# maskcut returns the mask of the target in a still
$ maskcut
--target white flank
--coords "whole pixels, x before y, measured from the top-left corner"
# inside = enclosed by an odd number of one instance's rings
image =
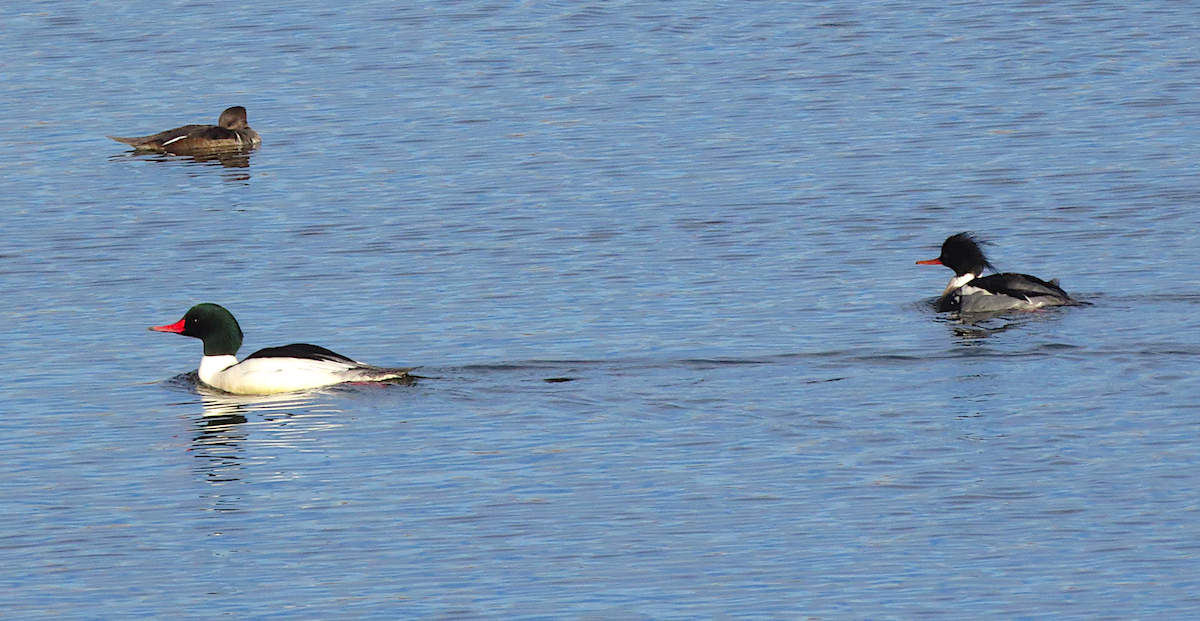
[[[263,395],[312,389],[344,382],[360,380],[362,374],[354,371],[355,367],[341,362],[293,358],[251,358],[236,364],[226,366],[206,376],[203,361],[201,366],[200,379],[211,386],[234,394]],[[215,362],[211,368],[217,368]]]
[[[169,145],[175,142],[186,138],[187,137],[185,134],[184,136],[180,136],[172,139],[163,143],[163,146]]]

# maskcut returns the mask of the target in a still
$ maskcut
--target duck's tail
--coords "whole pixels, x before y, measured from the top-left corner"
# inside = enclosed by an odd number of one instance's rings
[[[109,138],[118,142],[136,147],[139,147],[151,142],[154,136],[133,137],[128,137],[106,136]]]

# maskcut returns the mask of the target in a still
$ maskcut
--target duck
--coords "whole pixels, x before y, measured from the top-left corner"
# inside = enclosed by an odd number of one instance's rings
[[[188,125],[141,137],[127,137],[107,136],[115,141],[132,146],[138,152],[169,153],[179,155],[193,155],[253,149],[261,145],[261,136],[248,126],[247,110],[241,106],[234,106],[223,111],[219,118],[217,125]]]
[[[937,308],[939,312],[982,313],[995,313],[1009,311],[1026,311],[1048,306],[1075,305],[1081,304],[1060,287],[1057,279],[1048,281],[1029,275],[1017,273],[998,273],[982,276],[984,269],[996,270],[980,246],[980,241],[971,232],[962,232],[949,236],[942,245],[940,255],[933,259],[917,261],[918,265],[944,265],[956,273],[938,299]]]
[[[192,306],[178,322],[161,326],[149,327],[151,331],[173,333],[200,339],[203,344],[203,356],[197,372],[198,379],[204,385],[229,393],[243,395],[265,395],[314,389],[349,382],[364,382],[411,381],[410,371],[414,368],[383,368],[362,363],[322,347],[305,343],[298,343],[256,351],[239,362],[236,355],[242,344],[243,334],[239,325],[231,312],[217,304],[203,303]]]

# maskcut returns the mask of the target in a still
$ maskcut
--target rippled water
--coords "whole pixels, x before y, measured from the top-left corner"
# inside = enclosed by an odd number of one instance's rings
[[[1194,619],[1200,610],[1197,418],[1200,362],[1198,184],[1200,25],[1192,7],[1177,3],[494,3],[471,1],[421,4],[15,3],[0,28],[0,191],[3,391],[0,395],[0,607],[13,619],[173,618],[850,619]],[[354,386],[272,398],[234,398],[199,389],[187,376],[201,357],[199,342],[144,330],[177,319],[194,302],[217,302],[234,311],[247,335],[246,350],[306,340],[381,366],[422,365],[414,386]],[[929,308],[951,272],[913,264],[961,229],[986,234],[997,266],[1055,279],[1090,305],[964,324]],[[244,159],[135,156],[104,135],[137,135],[215,119],[229,105],[245,105],[265,145]]]

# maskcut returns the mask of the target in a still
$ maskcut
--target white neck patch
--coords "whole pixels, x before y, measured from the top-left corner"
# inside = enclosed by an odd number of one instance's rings
[[[951,279],[948,285],[942,295],[943,297],[962,287],[977,277],[974,273],[968,273],[961,276],[957,276]]]
[[[211,386],[216,386],[214,379],[217,374],[238,362],[235,356],[231,355],[215,355],[203,357],[198,370],[198,377],[204,383]]]

